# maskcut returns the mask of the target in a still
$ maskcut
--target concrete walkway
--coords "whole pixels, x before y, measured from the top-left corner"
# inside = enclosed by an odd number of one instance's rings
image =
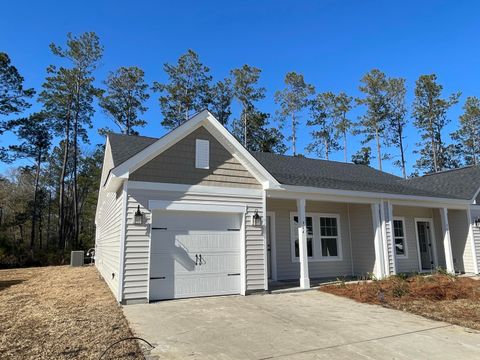
[[[308,292],[268,295],[216,297],[168,301],[150,304],[128,305],[123,307],[126,316],[136,334],[153,343],[156,347],[150,354],[159,359],[372,359],[480,359],[480,332],[426,319],[410,314],[375,306],[357,303],[353,301],[316,291]]]

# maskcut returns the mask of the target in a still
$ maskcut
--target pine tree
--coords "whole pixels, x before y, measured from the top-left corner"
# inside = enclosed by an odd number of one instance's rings
[[[318,155],[323,157],[328,160],[330,152],[336,150],[340,147],[335,135],[336,105],[336,95],[330,92],[325,92],[317,95],[311,102],[311,118],[307,121],[307,125],[316,128],[311,133],[313,140],[314,141],[307,146],[307,152],[314,152]]]
[[[44,84],[39,99],[43,104],[49,118],[53,120],[53,127],[58,135],[62,136],[65,143],[63,157],[62,171],[60,177],[59,212],[59,248],[65,248],[65,179],[67,175],[67,164],[71,156],[73,165],[72,173],[73,181],[73,204],[74,222],[73,245],[77,244],[79,219],[78,200],[77,169],[79,148],[78,141],[88,142],[87,128],[92,128],[91,119],[94,113],[93,100],[102,93],[95,87],[93,74],[103,53],[103,49],[96,34],[92,32],[88,32],[76,37],[69,33],[67,37],[67,41],[65,49],[52,43],[50,46],[52,53],[61,58],[69,60],[71,67],[67,68],[52,65],[47,68],[48,75]]]
[[[406,168],[406,164],[404,142],[405,137],[404,134],[404,129],[407,123],[407,119],[406,117],[407,111],[405,103],[406,90],[405,79],[401,78],[390,78],[388,81],[388,91],[389,113],[389,122],[386,134],[387,143],[392,144],[399,149],[400,159],[393,164],[401,168],[403,177],[407,179]]]
[[[249,119],[246,130],[246,136],[249,138],[247,150],[251,151],[270,152],[283,154],[286,150],[286,146],[283,142],[284,136],[277,128],[269,128],[269,114],[252,109],[249,112]],[[243,119],[245,115],[241,114],[240,118],[233,121],[232,128],[232,133],[242,144],[244,141],[245,131]]]
[[[36,238],[36,221],[40,218],[39,203],[40,191],[39,187],[40,183],[40,174],[43,162],[45,162],[47,158],[52,139],[52,135],[48,121],[45,113],[34,113],[28,117],[16,120],[10,122],[10,126],[17,137],[21,142],[18,144],[9,146],[9,151],[14,159],[31,159],[34,163],[34,183],[33,202],[31,220],[31,229],[30,248],[33,249]]]
[[[452,138],[458,141],[460,150],[463,158],[468,165],[478,165],[480,162],[480,99],[476,97],[468,97],[463,107],[464,112],[459,118],[459,129],[452,134]]]
[[[347,136],[351,129],[353,125],[352,121],[347,118],[347,114],[352,108],[352,104],[353,98],[349,96],[343,92],[340,92],[335,98],[335,119],[334,124],[336,135],[335,133],[336,138],[342,137],[343,141],[344,161],[346,162],[348,161],[347,140]]]
[[[359,165],[363,165],[370,166],[371,160],[375,157],[372,157],[371,152],[371,148],[369,147],[363,147],[353,155],[352,156],[352,163]]]
[[[228,124],[231,113],[231,105],[233,97],[233,90],[231,81],[228,77],[222,81],[218,81],[215,85],[211,87],[210,92],[209,103],[208,107],[211,112],[220,123],[225,126]]]
[[[212,79],[209,68],[202,64],[197,53],[192,50],[188,50],[186,54],[182,55],[178,60],[176,65],[164,64],[164,70],[168,76],[168,83],[153,82],[153,90],[161,93],[159,99],[161,111],[164,118],[161,124],[168,129],[172,129],[180,125],[189,119],[193,114],[207,108],[210,90],[210,83]]]
[[[148,108],[143,104],[151,97],[147,92],[149,86],[145,83],[143,70],[135,66],[130,67],[121,67],[114,72],[110,72],[107,79],[104,83],[106,86],[106,94],[100,98],[99,104],[107,115],[111,118],[118,127],[121,133],[129,135],[138,135],[138,132],[133,128],[138,127],[142,127],[146,125],[146,121],[138,117],[146,112]],[[108,129],[101,129],[101,133],[108,132]]]
[[[389,114],[388,103],[388,80],[384,73],[377,69],[373,69],[361,79],[362,85],[358,88],[366,95],[362,98],[357,98],[357,104],[366,106],[366,111],[364,115],[360,117],[358,133],[366,135],[363,144],[371,141],[375,140],[377,149],[378,169],[382,172],[382,159],[388,155],[382,153],[382,141],[387,123]]]
[[[249,141],[254,141],[254,139],[250,139],[248,128],[253,125],[248,123],[251,121],[250,116],[256,115],[255,102],[265,98],[266,88],[257,86],[261,72],[259,68],[249,66],[245,64],[240,68],[234,69],[230,72],[233,78],[233,95],[240,103],[242,107],[241,118],[243,125],[243,135],[236,138],[241,138],[246,149],[250,148]]]
[[[450,107],[457,103],[460,93],[451,94],[447,99],[441,98],[443,86],[437,83],[437,76],[434,74],[420,76],[416,82],[415,95],[413,106],[414,125],[421,131],[421,136],[422,142],[418,143],[420,157],[417,161],[415,167],[420,170],[424,170],[428,172],[437,172],[449,168],[456,167],[458,163],[455,158],[455,148],[444,144],[442,137],[442,131],[449,121],[447,117],[447,112]]]
[[[284,127],[286,121],[290,121],[291,130],[291,134],[288,139],[292,141],[292,150],[294,157],[296,154],[296,150],[297,128],[300,122],[300,112],[307,106],[309,98],[315,91],[313,86],[305,82],[303,75],[292,72],[286,74],[284,81],[286,88],[275,93],[275,102],[280,105],[280,110],[277,111],[277,116],[281,124],[281,128]]]

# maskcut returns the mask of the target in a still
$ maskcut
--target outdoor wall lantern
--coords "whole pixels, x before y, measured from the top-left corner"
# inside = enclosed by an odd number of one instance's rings
[[[255,210],[255,212],[252,216],[252,225],[255,226],[261,226],[262,224],[262,219],[260,215],[258,214],[258,210]]]
[[[140,206],[138,205],[137,209],[134,215],[134,221],[135,225],[139,225],[143,224],[143,214],[140,210]]]
[[[480,218],[476,218],[474,221],[476,227],[479,227],[480,225]]]

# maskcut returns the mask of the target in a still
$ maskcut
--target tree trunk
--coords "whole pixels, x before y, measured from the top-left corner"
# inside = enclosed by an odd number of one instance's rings
[[[401,126],[400,124],[398,130],[399,142],[399,146],[401,158],[401,163],[403,178],[405,179],[407,178],[406,171],[406,163],[404,154],[403,141],[403,131]]]
[[[34,191],[34,195],[33,208],[31,222],[32,223],[31,230],[30,249],[33,249],[35,241],[36,229],[36,223],[38,208],[38,191],[40,174],[41,160],[41,158],[42,154],[40,150],[37,157],[36,165],[35,180]]]
[[[329,143],[327,139],[324,140],[325,150],[325,159],[328,160],[329,160]]]
[[[434,168],[434,172],[438,172],[438,168],[437,155],[436,148],[435,137],[433,127],[433,125],[431,125],[431,141],[432,155]]]
[[[46,241],[46,245],[47,249],[48,249],[50,242],[51,221],[51,192],[49,189],[48,211],[47,220],[47,226]]]
[[[70,142],[69,144],[70,134],[70,120],[68,115],[65,132],[64,156],[62,166],[59,189],[59,212],[58,227],[59,225],[58,234],[59,238],[58,243],[59,250],[65,250],[65,233],[64,235],[65,219],[64,217],[65,213],[65,207],[64,203],[65,191],[65,181],[69,154],[69,150]]]
[[[380,138],[378,132],[378,128],[375,129],[375,134],[377,149],[378,162],[379,170],[382,171],[382,164],[381,149]]]
[[[343,133],[344,152],[344,162],[346,163],[348,162],[347,153],[347,134],[345,130]]]
[[[248,144],[247,139],[247,112],[245,104],[244,106],[244,147],[248,149],[247,144]]]
[[[295,118],[293,114],[292,115],[292,146],[293,156],[296,156],[296,133]]]

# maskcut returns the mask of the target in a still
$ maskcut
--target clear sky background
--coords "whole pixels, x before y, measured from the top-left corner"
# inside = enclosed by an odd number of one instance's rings
[[[315,85],[317,91],[344,91],[353,96],[359,96],[358,85],[362,75],[374,68],[379,68],[389,76],[407,78],[409,106],[412,100],[415,81],[422,74],[436,73],[444,89],[445,96],[454,91],[462,91],[461,102],[448,113],[452,123],[445,129],[444,138],[449,140],[466,97],[471,95],[480,96],[480,50],[479,46],[480,24],[480,1],[327,1],[125,1],[16,1],[2,1],[0,13],[0,50],[8,53],[13,63],[25,78],[26,85],[40,90],[46,74],[46,66],[59,61],[50,53],[48,45],[52,42],[64,45],[67,32],[77,34],[95,30],[105,48],[101,66],[95,75],[99,85],[108,72],[122,66],[136,65],[144,69],[148,83],[167,80],[161,66],[167,62],[172,63],[189,48],[199,53],[202,62],[209,66],[215,79],[221,79],[228,75],[230,70],[246,63],[262,68],[261,84],[267,88],[267,98],[258,105],[261,110],[274,114],[276,107],[272,97],[275,91],[282,88],[285,72],[294,71],[302,73],[307,81]],[[140,131],[141,135],[160,136],[166,132],[160,125],[162,118],[158,104],[158,95],[154,93],[148,104],[149,110],[144,116],[149,122],[148,126]],[[412,153],[420,136],[410,124],[406,132],[408,172],[412,171],[415,157]],[[96,111],[91,138],[92,146],[103,141],[96,130],[107,125],[115,127],[101,111]],[[309,129],[302,125],[299,130],[298,148],[303,149],[310,142]],[[360,139],[350,135],[349,156],[360,147]],[[6,146],[14,140],[12,136],[4,133],[0,140],[0,145]],[[400,170],[386,162],[383,169],[400,175]],[[354,121],[364,109],[357,109],[350,114]],[[340,150],[331,157],[336,160],[343,160],[343,154]],[[236,104],[232,118],[239,115],[239,108]],[[0,163],[0,171],[5,171],[8,167]]]

